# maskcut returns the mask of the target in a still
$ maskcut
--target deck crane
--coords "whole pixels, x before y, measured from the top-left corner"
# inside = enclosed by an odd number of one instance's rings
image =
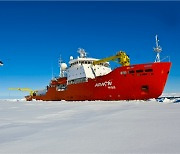
[[[93,61],[93,65],[95,65],[106,62],[110,61],[114,61],[117,62],[123,66],[129,66],[130,64],[130,59],[128,55],[126,55],[126,53],[122,51],[118,51],[116,55],[105,58],[95,61]]]
[[[29,92],[31,96],[37,95],[36,94],[37,90],[33,90],[29,88],[9,88],[9,90],[17,90],[25,92]]]

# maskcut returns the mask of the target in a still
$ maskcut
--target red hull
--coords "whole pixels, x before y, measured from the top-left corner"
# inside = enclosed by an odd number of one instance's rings
[[[112,100],[144,100],[152,98],[156,98],[160,96],[164,89],[167,79],[171,65],[171,62],[160,62],[158,63],[141,64],[122,67],[118,67],[108,74],[103,76],[97,77],[94,79],[90,79],[86,82],[73,84],[68,84],[65,90],[58,91],[56,86],[62,84],[67,83],[66,78],[60,78],[56,81],[52,81],[45,95],[37,96],[26,96],[27,101],[32,99],[48,101],[55,101],[64,100],[73,101],[96,100],[107,100],[105,101]]]

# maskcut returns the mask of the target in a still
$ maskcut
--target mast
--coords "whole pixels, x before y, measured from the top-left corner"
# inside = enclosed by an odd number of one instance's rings
[[[154,50],[157,54],[156,57],[155,62],[160,62],[160,53],[162,50],[162,49],[158,43],[159,42],[158,35],[155,36],[156,42],[156,48],[155,46]]]
[[[61,55],[60,54],[59,62],[60,72],[59,77],[63,77],[63,72],[61,67],[62,63]]]
[[[61,58],[61,54],[60,56],[59,61],[60,72],[59,77],[65,77],[66,73],[67,65],[66,63],[61,63],[63,62]]]

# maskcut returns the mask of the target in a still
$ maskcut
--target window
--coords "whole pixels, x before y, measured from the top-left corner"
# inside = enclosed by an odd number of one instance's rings
[[[144,71],[142,70],[136,70],[136,73],[142,73]]]
[[[130,70],[129,73],[135,73],[135,71],[134,70]]]
[[[149,86],[147,85],[143,85],[141,88],[142,91],[147,92],[149,91]]]
[[[109,64],[107,63],[104,64],[105,67],[109,67]]]
[[[76,79],[68,81],[68,84],[75,84],[85,82],[88,80],[85,78],[78,78],[80,79]]]
[[[145,72],[153,72],[153,69],[146,69]]]
[[[121,71],[120,74],[123,75],[127,74],[127,72],[125,71]]]

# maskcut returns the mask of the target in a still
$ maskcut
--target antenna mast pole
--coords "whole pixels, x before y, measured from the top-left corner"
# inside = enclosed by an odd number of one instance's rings
[[[60,72],[59,77],[63,77],[63,73],[61,67],[62,61],[61,56],[60,54],[59,62]]]
[[[157,34],[155,37],[156,41],[156,48],[155,46],[154,50],[157,54],[156,57],[155,62],[160,62],[160,53],[162,50],[162,49],[158,43],[159,41]]]

